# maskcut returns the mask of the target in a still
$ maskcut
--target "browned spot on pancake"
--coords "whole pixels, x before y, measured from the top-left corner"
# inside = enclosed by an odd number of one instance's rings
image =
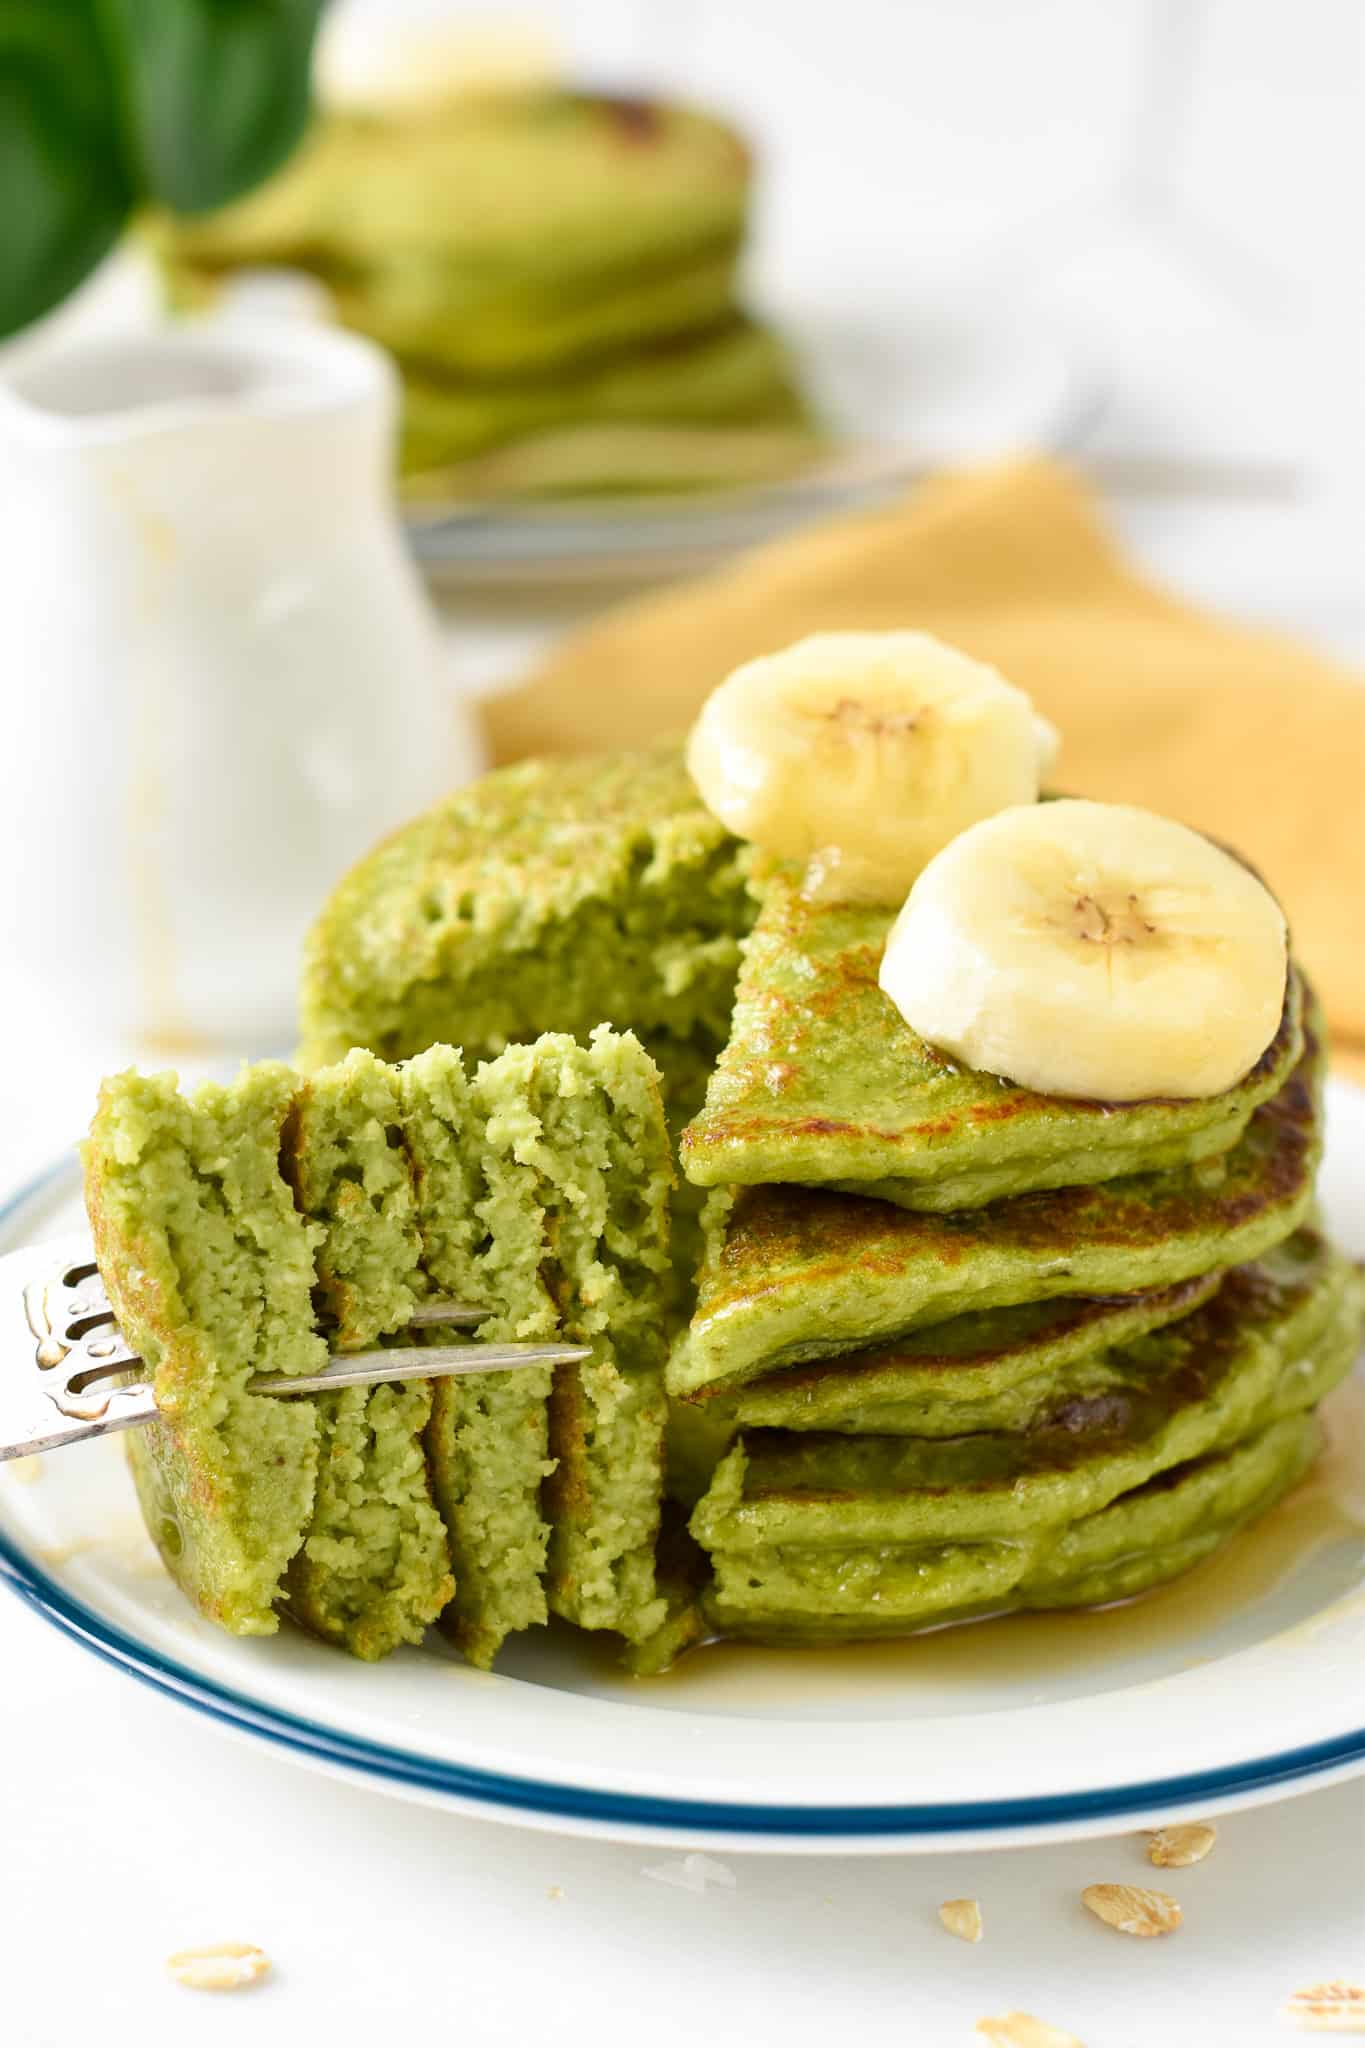
[[[967,1112],[973,1124],[993,1124],[1007,1122],[1017,1117],[1022,1111],[1032,1109],[1035,1105],[1033,1099],[1026,1095],[1012,1094],[1003,1097],[994,1102],[972,1105]]]
[[[822,985],[805,995],[799,1009],[808,1017],[821,1018],[838,1015],[847,1008],[850,991],[847,979],[840,977],[826,977]],[[791,1002],[790,1006],[794,1011],[798,1006]]]
[[[606,116],[620,139],[636,145],[652,143],[661,135],[664,125],[661,111],[657,103],[639,97],[601,93],[586,98],[585,103],[594,107]]]
[[[588,1426],[587,1402],[576,1367],[562,1365],[554,1370],[548,1407],[550,1448],[557,1461],[544,1483],[544,1504],[548,1518],[557,1522],[582,1521],[591,1513],[591,1499],[582,1458]]]
[[[1067,1434],[1128,1434],[1135,1408],[1131,1393],[1119,1389],[1097,1394],[1072,1396],[1047,1413],[1044,1427]]]

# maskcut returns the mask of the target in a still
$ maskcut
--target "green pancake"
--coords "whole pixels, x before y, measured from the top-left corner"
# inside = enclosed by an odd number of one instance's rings
[[[1010,1195],[1179,1167],[1227,1150],[1242,1133],[1253,1110],[1282,1087],[1301,1052],[1300,989],[1292,976],[1278,1034],[1249,1075],[1217,1097],[1115,1104],[1048,1097],[954,1063],[917,1036],[877,985],[880,961],[894,912],[876,906],[807,903],[791,870],[770,865],[761,870],[761,912],[744,948],[730,1038],[710,1083],[704,1110],[683,1135],[679,1154],[687,1177],[700,1185],[790,1183],[833,1185],[912,1208],[942,1212],[974,1207]]]
[[[402,439],[403,468],[418,475],[464,463],[489,448],[570,425],[701,426],[734,423],[788,428],[801,425],[805,414],[795,387],[790,359],[779,339],[749,322],[735,318],[704,332],[621,360],[589,365],[569,375],[533,382],[484,384],[412,371],[406,381]]]
[[[526,1116],[524,1093],[513,1070],[495,1061],[469,1080],[458,1050],[438,1044],[407,1064],[401,1075],[404,1135],[413,1163],[425,1269],[440,1297],[490,1310],[478,1331],[480,1341],[545,1342],[558,1334],[558,1313],[544,1273],[548,1250],[544,1214],[535,1178],[518,1163],[515,1147]],[[441,1378],[434,1383],[426,1443],[434,1499],[448,1531],[456,1586],[441,1623],[472,1664],[489,1667],[507,1635],[546,1621],[543,1577],[549,1532],[539,1493],[550,1469],[547,1408],[552,1376],[546,1367],[504,1372]],[[432,1342],[450,1343],[450,1330],[436,1330]]]
[[[742,1188],[736,1197],[714,1195],[696,1313],[669,1360],[668,1386],[675,1398],[710,1390],[727,1392],[789,1364],[841,1354],[968,1313],[1069,1296],[1146,1291],[1257,1257],[1296,1228],[1311,1204],[1320,1140],[1321,1026],[1307,1016],[1303,1057],[1279,1093],[1257,1109],[1233,1151],[1187,1169],[1021,1196],[953,1216],[919,1212],[831,1191],[792,1187]]]
[[[372,1348],[381,1336],[404,1328],[425,1286],[410,1163],[400,1129],[402,1113],[398,1074],[363,1049],[355,1049],[341,1062],[300,1083],[283,1132],[282,1163],[300,1211],[318,1226],[317,1301],[333,1350]]]
[[[630,497],[781,483],[806,470],[827,447],[822,436],[806,419],[792,420],[789,400],[776,385],[755,410],[763,415],[733,422],[578,421],[540,429],[513,442],[496,444],[475,455],[420,449],[409,439],[411,470],[403,479],[402,492],[409,525],[421,529],[427,507],[438,526],[449,519],[453,500],[526,500],[592,496]],[[421,416],[410,379],[412,433],[426,437],[430,415]],[[698,350],[698,366],[719,365],[723,359]]]
[[[1170,1287],[1098,1298],[1062,1298],[961,1315],[880,1347],[781,1371],[749,1383],[727,1401],[719,1398],[701,1411],[729,1410],[738,1426],[939,1437],[984,1430],[1024,1430],[1057,1394],[1091,1394],[1106,1384],[1108,1354],[1112,1348],[1188,1314],[1215,1293],[1223,1277],[1217,1269]]]
[[[709,1487],[716,1468],[733,1443],[739,1428],[732,1401],[718,1399],[704,1404],[691,1400],[669,1399],[666,1439],[666,1490],[671,1500],[690,1510]]]
[[[836,1567],[846,1548],[884,1544],[911,1547],[991,1540],[1026,1544],[1041,1529],[1089,1516],[1166,1470],[1221,1450],[1318,1401],[1349,1371],[1359,1345],[1365,1284],[1357,1270],[1313,1231],[1303,1231],[1260,1261],[1230,1271],[1211,1301],[1182,1320],[1114,1349],[1108,1386],[1089,1396],[1060,1395],[1031,1428],[1018,1433],[979,1433],[946,1439],[755,1432],[740,1438],[692,1518],[692,1532],[708,1552],[791,1546],[830,1548]]]
[[[289,1612],[301,1625],[367,1659],[380,1658],[402,1642],[416,1642],[444,1610],[453,1592],[447,1536],[431,1499],[422,1442],[432,1403],[428,1383],[345,1388],[316,1398],[321,1440],[317,1492],[306,1539],[287,1570],[285,1592]],[[399,1076],[368,1053],[358,1051],[301,1085],[284,1130],[283,1160],[299,1209],[319,1228],[317,1301],[334,1350],[362,1350],[401,1333],[425,1287],[410,1163],[402,1138]]]
[[[727,1033],[740,935],[753,914],[745,880],[749,856],[699,802],[675,748],[640,753],[517,763],[456,792],[368,854],[336,888],[307,941],[301,999],[305,1062],[310,1066],[341,1058],[353,1044],[399,1060],[442,1040],[460,1044],[471,1061],[553,1029],[583,1038],[602,1021],[638,1033],[663,1070],[668,1090],[687,1094]]]
[[[174,1075],[121,1074],[105,1081],[83,1154],[86,1200],[101,1277],[126,1339],[143,1360],[161,1412],[153,1424],[128,1434],[128,1453],[147,1526],[173,1579],[204,1614],[238,1635],[274,1633],[281,1576],[302,1542],[311,1515],[318,1458],[318,1417],[314,1403],[251,1394],[247,1385],[256,1374],[312,1374],[326,1365],[326,1347],[313,1327],[314,1232],[299,1214],[279,1170],[281,1134],[292,1104],[297,1077],[273,1062],[245,1070],[231,1088],[207,1084],[188,1099],[179,1094]]]
[[[395,354],[405,382],[402,464],[422,486],[448,494],[609,488],[622,464],[619,450],[579,445],[571,462],[538,444],[548,432],[704,433],[711,443],[697,481],[721,482],[754,469],[748,436],[785,429],[786,449],[756,459],[793,468],[819,447],[782,343],[741,317],[735,290],[750,185],[748,153],[732,131],[707,116],[651,102],[549,88],[460,97],[440,106],[322,115],[283,171],[244,199],[207,217],[150,219],[146,232],[179,307],[210,305],[234,272],[284,266],[318,279],[337,319]],[[686,486],[699,455],[661,439],[634,458],[653,465],[625,487]],[[489,450],[512,458],[500,471],[480,476],[472,460]]]
[[[627,1644],[621,1661],[636,1676],[652,1676],[666,1671],[683,1653],[703,1642],[712,1631],[704,1611],[703,1597],[712,1580],[709,1560],[687,1530],[684,1514],[670,1500],[664,1503],[657,1546],[656,1580],[664,1615],[652,1633]]]
[[[751,1433],[730,1453],[691,1522],[716,1571],[706,1610],[714,1627],[777,1639],[818,1640],[889,1633],[1014,1606],[1085,1605],[1126,1597],[1189,1566],[1298,1477],[1318,1440],[1310,1411],[1352,1367],[1365,1313],[1365,1279],[1313,1230],[1304,1230],[1256,1264],[1229,1273],[1213,1301],[1181,1321],[1117,1349],[1112,1386],[1092,1399],[1063,1400],[1031,1430],[1017,1435],[978,1434],[945,1442]]]
[[[583,1628],[615,1631],[631,1643],[653,1634],[664,1619],[667,1607],[656,1583],[654,1548],[662,1502],[666,1405],[661,1371],[624,1373],[608,1358],[598,1355],[578,1366],[557,1368],[550,1406],[550,1444],[556,1462],[545,1489],[545,1504],[552,1524],[546,1589],[551,1610]]]
[[[701,805],[675,747],[644,752],[516,764],[461,790],[372,851],[337,887],[307,941],[301,996],[304,1064],[327,1063],[358,1043],[390,1059],[405,1058],[440,1040],[459,1042],[473,1061],[556,1029],[584,1040],[601,1021],[636,1032],[661,1071],[669,1129],[675,1136],[699,1109],[712,1066],[728,1030],[739,941],[755,910],[746,882],[750,854]],[[690,1316],[702,1250],[701,1191],[685,1185],[675,1195],[670,1319],[676,1326]]]
[[[563,1337],[592,1347],[591,1360],[557,1369],[550,1406],[550,1453],[555,1463],[543,1496],[551,1526],[546,1590],[552,1610],[586,1628],[615,1630],[634,1642],[653,1633],[664,1619],[665,1605],[654,1584],[654,1554],[662,1492],[665,1400],[661,1375],[666,1351],[665,1296],[669,1275],[669,1198],[674,1179],[656,1069],[636,1040],[600,1027],[585,1048],[564,1034],[547,1034],[528,1047],[511,1048],[499,1059],[527,1108],[516,1157],[535,1173],[546,1218],[547,1283],[555,1297]]]
[[[407,374],[405,393],[440,381],[484,396],[491,408],[505,395],[513,407],[538,392],[546,405],[561,395],[553,417],[574,418],[573,396],[597,372],[648,362],[654,350],[686,346],[734,318],[738,238],[697,248],[694,259],[669,269],[643,264],[633,274],[600,276],[585,294],[542,288],[534,279],[503,279],[498,308],[490,295],[477,303],[488,280],[453,279],[448,271],[421,261],[380,267],[358,281],[336,271],[322,273],[340,320],[398,355]],[[678,417],[725,417],[724,404],[711,416],[692,392],[691,407]],[[523,424],[510,412],[506,429],[514,434]]]
[[[602,1027],[586,1048],[562,1033],[508,1049],[467,1079],[459,1053],[440,1045],[409,1061],[401,1075],[405,1136],[414,1160],[427,1272],[443,1296],[492,1308],[479,1337],[531,1341],[557,1336],[591,1345],[593,1358],[555,1374],[537,1369],[437,1381],[427,1440],[437,1499],[450,1531],[458,1588],[446,1624],[471,1662],[490,1664],[506,1635],[545,1620],[548,1606],[584,1627],[616,1630],[631,1640],[650,1635],[664,1619],[665,1605],[654,1584],[654,1550],[662,1488],[664,1301],[669,1270],[668,1201],[674,1172],[655,1068],[636,1040]]]
[[[1123,1296],[1061,1299],[963,1315],[889,1344],[775,1372],[728,1394],[708,1389],[669,1405],[668,1478],[670,1496],[690,1508],[706,1490],[717,1465],[741,1428],[814,1430],[922,1437],[958,1436],[976,1430],[1022,1430],[1060,1395],[1091,1396],[1109,1384],[1111,1347],[1187,1314],[1215,1292],[1223,1276],[1217,1269],[1172,1287]]]
[[[428,108],[324,115],[282,171],[245,199],[215,213],[155,224],[155,238],[184,295],[237,267],[288,266],[310,270],[337,288],[346,319],[403,356],[490,378],[542,370],[712,322],[732,300],[733,269],[744,227],[750,172],[748,153],[731,129],[701,114],[661,104],[548,88],[460,97]]]
[[[1095,1606],[1128,1599],[1174,1579],[1212,1554],[1248,1523],[1264,1514],[1303,1476],[1322,1446],[1321,1426],[1313,1413],[1290,1416],[1226,1452],[1175,1469],[1075,1524],[1051,1531],[1038,1547],[1000,1542],[910,1550],[847,1550],[836,1582],[827,1552],[786,1549],[717,1558],[714,1583],[701,1597],[703,1619],[715,1633],[777,1644],[813,1645],[910,1634],[919,1629],[1028,1609]]]
[[[1093,1606],[1130,1598],[1191,1568],[1251,1521],[1260,1517],[1303,1476],[1324,1447],[1325,1430],[1315,1410],[1290,1413],[1228,1450],[1173,1469],[1114,1501],[1107,1509],[1051,1534],[1018,1587],[1018,1606],[1035,1609]]]
[[[343,1389],[319,1398],[321,1450],[316,1494],[305,1542],[288,1567],[282,1590],[287,1611],[300,1625],[365,1660],[378,1660],[404,1642],[417,1643],[445,1610],[454,1592],[447,1532],[433,1502],[422,1440],[433,1402],[431,1382],[413,1381]]]

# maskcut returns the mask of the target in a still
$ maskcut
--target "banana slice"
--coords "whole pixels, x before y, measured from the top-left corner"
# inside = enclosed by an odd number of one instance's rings
[[[709,696],[690,739],[687,764],[707,806],[735,833],[784,858],[806,861],[809,895],[897,903],[926,862],[964,828],[1006,806],[1030,803],[1037,798],[1040,772],[1057,748],[1054,729],[1035,717],[1029,698],[990,668],[921,632],[819,634],[738,669]]]
[[[1048,1094],[1114,1101],[1211,1096],[1235,1084],[1254,1064],[1278,1030],[1287,980],[1287,935],[1283,913],[1260,881],[1223,850],[1182,825],[1136,808],[1077,799],[1006,810],[963,833],[923,870],[892,930],[880,971],[881,987],[918,1035],[963,1062]]]

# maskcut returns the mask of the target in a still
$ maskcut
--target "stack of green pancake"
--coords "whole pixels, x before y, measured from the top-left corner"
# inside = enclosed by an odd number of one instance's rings
[[[810,1642],[887,1633],[1019,1606],[1085,1605],[1134,1593],[1195,1563],[1290,1487],[1318,1448],[1317,1402],[1350,1367],[1362,1324],[1362,1280],[1317,1231],[1312,1193],[1320,1145],[1321,1031],[1302,975],[1291,972],[1280,1029],[1251,1074],[1218,1098],[1117,1104],[1051,1099],[951,1064],[911,1032],[877,986],[889,911],[804,901],[791,873],[763,867],[704,810],[673,751],[517,765],[452,796],[374,852],[340,885],[311,935],[304,978],[305,1057],[322,1063],[358,1042],[389,1058],[411,1057],[433,1038],[457,1038],[482,1057],[552,1025],[581,1038],[601,1018],[638,1029],[661,1069],[686,1181],[673,1220],[681,1257],[669,1294],[669,1471],[710,1575],[699,1617],[675,1591],[667,1624],[632,1653],[645,1669],[703,1631]]]
[[[731,129],[704,115],[662,104],[546,88],[468,95],[423,107],[322,115],[291,162],[258,192],[211,216],[154,222],[150,230],[179,303],[204,304],[235,271],[298,268],[321,279],[341,321],[394,351],[405,390],[403,466],[426,495],[473,491],[523,495],[570,490],[720,483],[779,473],[809,459],[816,442],[782,345],[741,311],[735,282],[751,184],[749,154]]]
[[[654,1568],[662,1488],[665,1403],[662,1380],[672,1160],[654,1065],[635,1039],[599,1029],[585,1046],[559,1034],[511,1048],[470,1072],[458,1051],[439,1043],[400,1069],[361,1049],[305,1078],[272,1063],[185,1098],[172,1077],[123,1074],[105,1083],[85,1151],[87,1201],[101,1273],[122,1328],[154,1383],[160,1419],[128,1440],[147,1524],[172,1574],[203,1612],[238,1634],[273,1632],[278,1609],[362,1657],[377,1658],[440,1619],[471,1662],[488,1665],[507,1636],[556,1614],[644,1646],[667,1619]],[[479,1340],[581,1342],[592,1354],[583,1364],[387,1383],[289,1399],[252,1390],[256,1376],[315,1374],[331,1353],[424,1341],[406,1328],[418,1307],[440,1300],[482,1308]]]
[[[723,1633],[802,1643],[891,1634],[1011,1608],[1081,1606],[1128,1596],[1184,1571],[1274,1502],[1304,1471],[1321,1442],[1315,1405],[1350,1368],[1360,1339],[1362,1277],[1325,1242],[1313,1219],[1324,1049],[1311,994],[1292,970],[1280,1030],[1250,1075],[1215,1099],[1108,1104],[1047,1098],[951,1063],[915,1036],[877,986],[889,911],[805,901],[792,874],[771,866],[756,884],[762,907],[745,947],[729,1042],[681,1151],[688,1179],[712,1189],[696,1313],[669,1360],[669,1388],[682,1410],[695,1412],[692,1532],[711,1559],[708,1622]]]

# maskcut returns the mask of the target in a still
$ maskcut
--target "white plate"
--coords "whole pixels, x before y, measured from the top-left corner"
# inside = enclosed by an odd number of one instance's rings
[[[895,498],[920,476],[939,468],[988,461],[1023,451],[1064,451],[1079,446],[1104,401],[1095,371],[1041,312],[993,294],[958,294],[841,314],[820,306],[778,304],[764,312],[788,337],[820,416],[838,438],[837,451],[808,472],[777,484],[682,493],[499,504],[475,500],[409,508],[409,538],[426,574],[441,587],[611,581],[687,573],[806,522]]]
[[[728,1645],[695,1653],[664,1679],[630,1681],[569,1631],[539,1631],[512,1644],[497,1675],[474,1672],[441,1647],[400,1653],[376,1667],[355,1662],[287,1628],[272,1640],[236,1642],[195,1616],[169,1582],[142,1532],[116,1439],[49,1455],[35,1474],[0,1466],[0,1573],[25,1600],[92,1651],[219,1723],[306,1762],[417,1800],[552,1830],[725,1848],[866,1852],[996,1846],[1112,1831],[1264,1801],[1365,1771],[1365,1382],[1359,1372],[1330,1401],[1332,1447],[1318,1472],[1264,1522],[1177,1585],[1122,1610],[985,1623],[877,1648],[792,1653]],[[1365,1253],[1365,1095],[1338,1083],[1331,1091],[1331,1143],[1322,1186],[1331,1227],[1354,1254]],[[0,1251],[80,1227],[74,1171],[65,1165],[0,1211]]]

